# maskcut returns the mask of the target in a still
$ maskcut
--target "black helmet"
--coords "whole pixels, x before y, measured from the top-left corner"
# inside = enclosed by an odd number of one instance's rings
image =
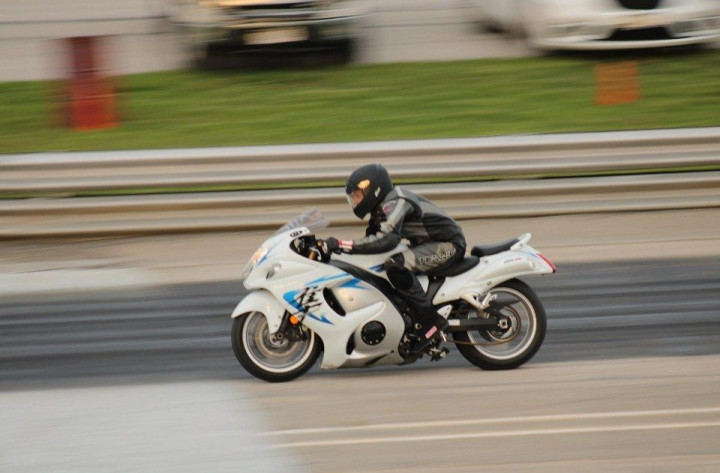
[[[393,188],[393,184],[388,172],[381,164],[373,164],[361,167],[354,171],[347,180],[346,187],[346,194],[356,216],[362,219],[379,204],[380,204],[387,195]],[[355,199],[352,193],[356,194]]]

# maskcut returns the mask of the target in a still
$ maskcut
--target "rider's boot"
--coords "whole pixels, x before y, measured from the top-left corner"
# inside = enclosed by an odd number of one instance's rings
[[[402,253],[394,256],[397,260],[394,265],[390,265],[387,269],[388,277],[393,285],[406,300],[412,314],[414,328],[413,337],[414,341],[410,351],[414,354],[422,354],[436,342],[442,332],[448,325],[445,318],[438,314],[415,274],[402,265]]]
[[[415,341],[411,349],[412,353],[416,354],[420,354],[424,352],[436,343],[440,338],[442,333],[448,326],[447,320],[437,312],[430,303],[416,312],[416,322],[414,328]]]

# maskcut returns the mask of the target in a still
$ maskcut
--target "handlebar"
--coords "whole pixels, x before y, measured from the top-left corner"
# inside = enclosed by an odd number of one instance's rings
[[[331,254],[326,250],[326,246],[324,240],[315,238],[314,235],[307,235],[299,237],[295,240],[294,247],[295,251],[302,256],[314,261],[319,261],[325,263],[329,262],[331,258]]]
[[[331,256],[330,252],[326,252],[324,242],[322,239],[316,239],[315,245],[311,246],[309,251],[309,255],[310,259],[314,260],[318,260],[321,262],[327,262],[330,260]],[[313,256],[316,255],[316,257]]]
[[[308,258],[314,261],[317,260],[323,261],[323,255],[322,248],[318,247],[310,247],[309,249]]]

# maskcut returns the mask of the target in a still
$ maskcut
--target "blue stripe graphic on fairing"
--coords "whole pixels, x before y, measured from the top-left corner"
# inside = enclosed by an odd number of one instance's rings
[[[361,280],[357,278],[353,278],[353,279],[346,282],[340,285],[339,287],[348,288],[354,288],[364,290],[368,290],[368,289],[359,285],[362,281]]]
[[[350,275],[346,273],[341,273],[332,276],[320,278],[314,280],[307,283],[306,282],[306,286],[310,286],[317,285],[321,283],[348,276],[349,277]]]
[[[297,295],[304,291],[298,290],[293,291],[289,291],[283,295],[284,300],[299,311],[304,313],[311,318],[324,323],[331,324],[333,323],[324,316],[319,316],[309,311],[299,303],[296,299]]]
[[[268,258],[269,254],[272,250],[268,250],[264,256],[260,259],[256,265],[257,266],[258,266]]]
[[[322,283],[334,280],[335,279],[340,279],[344,277],[350,277],[352,276],[346,273],[342,273],[336,275],[317,279],[306,283],[306,286],[310,286],[319,285]],[[367,290],[367,288],[358,285],[361,281],[357,278],[352,277],[352,279],[343,283],[337,287],[355,288],[363,290]]]

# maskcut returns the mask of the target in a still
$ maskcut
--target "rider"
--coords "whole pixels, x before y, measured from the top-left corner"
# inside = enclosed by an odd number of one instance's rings
[[[416,338],[412,351],[417,354],[424,352],[431,345],[436,336],[447,327],[447,320],[438,313],[414,273],[438,272],[453,266],[463,259],[466,247],[465,238],[459,225],[442,210],[426,199],[410,191],[394,185],[386,169],[380,163],[361,167],[352,173],[346,182],[346,194],[356,216],[363,220],[370,213],[370,219],[365,238],[353,240],[338,240],[332,237],[325,240],[326,251],[362,254],[373,254],[391,251],[404,239],[410,242],[408,249],[392,254],[384,263],[388,278],[397,291],[404,297],[412,311]]]

